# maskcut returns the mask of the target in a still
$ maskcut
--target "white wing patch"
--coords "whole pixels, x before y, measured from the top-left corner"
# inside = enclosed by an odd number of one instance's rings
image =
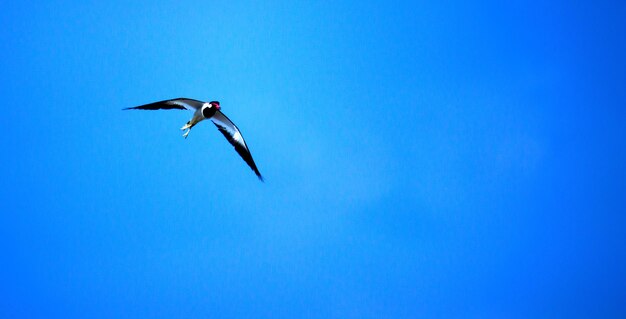
[[[179,106],[191,111],[194,111],[200,108],[201,108],[204,103],[200,101],[195,100],[186,98],[176,98],[178,99],[173,99],[165,102],[166,104]]]
[[[180,100],[172,100],[165,103],[172,105],[176,105],[181,106],[187,109],[192,111],[196,109],[191,105],[184,102]]]
[[[232,139],[235,142],[247,150],[247,146],[244,140],[242,135],[239,130],[224,114],[219,111],[218,110],[211,119],[215,124],[221,127],[226,130],[228,134]]]
[[[245,145],[243,141],[243,138],[239,131],[236,131],[234,135],[233,134],[233,139],[239,143],[240,144]]]
[[[217,110],[215,114],[211,117],[211,121],[217,126],[219,131],[224,135],[231,145],[233,145],[237,152],[248,165],[255,173],[260,180],[263,181],[263,178],[255,164],[251,154],[245,142],[241,133],[234,123],[225,115],[221,111]]]

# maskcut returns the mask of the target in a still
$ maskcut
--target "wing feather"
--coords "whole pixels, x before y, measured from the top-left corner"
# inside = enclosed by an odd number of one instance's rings
[[[175,109],[195,111],[203,105],[203,102],[197,100],[185,98],[177,98],[175,99],[165,100],[147,104],[134,107],[124,108],[123,110],[137,109],[140,110],[155,110],[166,109],[164,110]]]
[[[235,150],[255,173],[262,182],[263,178],[258,169],[240,131],[234,123],[220,111],[218,110],[212,118],[211,116],[211,121],[215,124],[219,131],[223,134],[230,144],[234,146]]]

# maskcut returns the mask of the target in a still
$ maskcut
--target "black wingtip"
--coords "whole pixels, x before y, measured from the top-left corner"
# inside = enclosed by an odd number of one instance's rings
[[[124,108],[121,110],[125,110],[136,109],[134,107],[126,107],[128,108]]]
[[[256,176],[258,177],[260,181],[264,183],[264,179],[260,174]]]

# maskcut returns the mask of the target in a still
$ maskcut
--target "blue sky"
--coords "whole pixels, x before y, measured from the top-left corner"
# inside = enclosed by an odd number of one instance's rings
[[[626,314],[626,163],[626,44],[624,40],[626,5],[616,2],[502,1],[340,1],[84,2],[6,1],[0,5],[1,86],[4,105],[0,189],[0,318],[624,318]],[[184,111],[122,112],[122,108],[180,96],[221,102],[223,111],[240,127],[266,183],[260,182],[211,123],[200,123],[185,141],[179,129],[192,115]]]

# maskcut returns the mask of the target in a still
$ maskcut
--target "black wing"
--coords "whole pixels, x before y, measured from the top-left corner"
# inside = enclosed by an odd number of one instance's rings
[[[218,110],[213,117],[211,117],[212,122],[216,125],[218,129],[234,147],[237,152],[244,160],[255,173],[260,180],[263,181],[263,178],[258,169],[246,144],[240,131],[233,122],[220,111]]]
[[[185,98],[177,98],[175,99],[165,100],[148,104],[138,106],[134,107],[124,108],[123,110],[135,109],[142,110],[149,110],[172,109],[177,109],[195,111],[203,105],[203,102],[197,100]]]

